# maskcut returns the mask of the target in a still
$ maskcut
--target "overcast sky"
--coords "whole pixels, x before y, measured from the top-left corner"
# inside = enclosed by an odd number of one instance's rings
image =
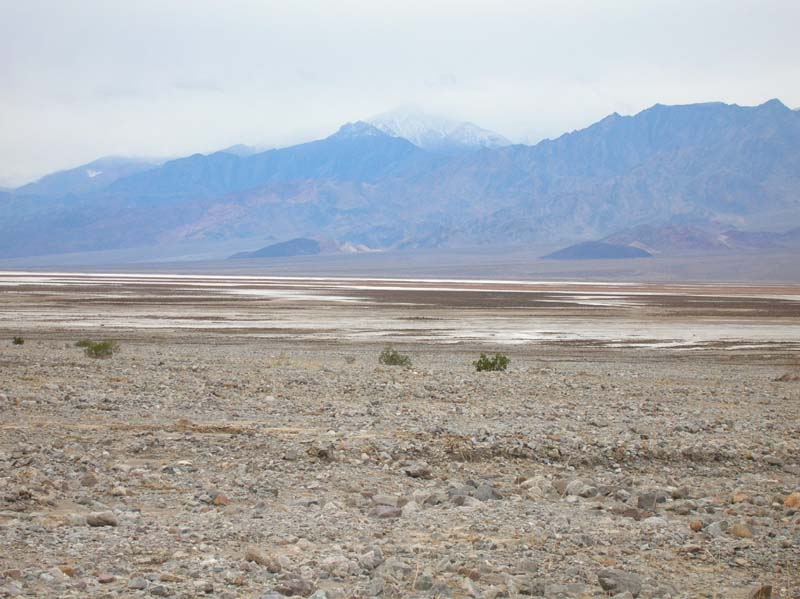
[[[516,141],[533,141],[582,127],[610,113],[632,114],[655,103],[685,103],[716,100],[748,105],[777,97],[791,107],[800,107],[800,0],[549,0],[389,0],[0,0],[0,185],[16,183],[50,171],[74,166],[108,154],[171,156],[210,151],[237,143],[283,145],[325,136],[344,122],[364,118],[409,103],[493,129]]]

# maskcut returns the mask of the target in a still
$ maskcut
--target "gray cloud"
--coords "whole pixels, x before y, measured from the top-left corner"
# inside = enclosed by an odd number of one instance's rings
[[[78,164],[106,154],[173,155],[212,150],[236,143],[283,145],[328,134],[344,121],[367,117],[402,104],[416,104],[497,130],[512,139],[530,141],[587,125],[611,112],[633,113],[656,102],[677,103],[716,100],[752,105],[777,96],[791,106],[800,106],[800,39],[793,30],[800,21],[800,4],[794,0],[655,0],[452,1],[300,0],[292,3],[263,0],[78,0],[0,0],[0,183]]]

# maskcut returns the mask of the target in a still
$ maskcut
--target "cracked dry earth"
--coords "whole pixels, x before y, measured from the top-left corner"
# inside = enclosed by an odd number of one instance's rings
[[[800,597],[800,379],[795,376],[796,348],[674,350],[528,344],[494,347],[466,341],[435,345],[411,341],[395,346],[412,357],[412,369],[378,365],[382,340],[337,342],[291,337],[273,338],[187,328],[165,332],[120,327],[89,332],[97,338],[114,337],[121,345],[110,359],[91,359],[73,344],[85,331],[26,323],[21,316],[14,330],[24,335],[25,345],[11,345],[12,328],[6,323],[0,353],[0,597],[207,597],[264,599],[282,597],[438,597],[657,598]],[[476,373],[470,364],[481,350],[507,352],[512,362],[506,373]],[[5,296],[2,311],[23,313],[36,294]],[[116,306],[94,307],[113,323]],[[185,299],[187,315],[199,300]]]

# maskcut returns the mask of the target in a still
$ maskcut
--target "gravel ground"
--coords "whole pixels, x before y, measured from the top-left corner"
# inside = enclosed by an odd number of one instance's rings
[[[528,344],[500,348],[512,359],[507,373],[477,373],[470,364],[480,352],[499,348],[467,343],[432,345],[413,342],[396,346],[413,360],[411,369],[378,364],[381,341],[345,343],[265,339],[184,329],[170,333],[120,329],[105,333],[121,341],[112,358],[92,359],[75,346],[76,332],[36,327],[25,331],[25,345],[12,345],[10,328],[0,344],[0,597],[206,597],[267,599],[273,597],[622,597],[659,598],[800,597],[800,385],[795,354],[784,349],[683,351]],[[7,314],[22,295],[3,304]]]

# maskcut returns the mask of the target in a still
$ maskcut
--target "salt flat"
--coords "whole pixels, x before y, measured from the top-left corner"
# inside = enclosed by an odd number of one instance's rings
[[[13,308],[0,310],[0,323],[9,330],[74,329],[176,329],[264,337],[322,339],[330,341],[374,340],[388,342],[547,344],[568,342],[614,346],[630,343],[640,347],[697,349],[720,343],[731,349],[776,344],[789,349],[800,345],[800,286],[705,285],[609,283],[585,282],[335,278],[116,274],[22,273],[0,272],[0,294]]]

